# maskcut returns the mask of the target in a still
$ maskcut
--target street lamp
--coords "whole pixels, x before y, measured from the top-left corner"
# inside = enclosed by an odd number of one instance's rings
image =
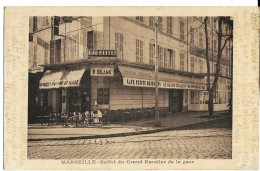
[[[159,18],[157,15],[155,18],[155,119],[154,126],[161,126],[160,117],[159,119],[159,114],[158,97],[158,62],[157,49],[158,51],[157,46],[157,27],[159,22]]]

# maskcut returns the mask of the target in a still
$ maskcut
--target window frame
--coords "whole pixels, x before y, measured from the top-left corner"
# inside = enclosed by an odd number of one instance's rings
[[[110,96],[110,92],[108,88],[98,88],[97,91],[97,104],[100,105],[108,105],[109,103]],[[105,99],[104,95],[105,97],[105,91],[107,94],[107,98]]]
[[[136,39],[136,62],[139,63],[143,63],[143,46],[144,44],[142,40]]]
[[[180,30],[180,39],[184,41],[185,37],[184,35],[185,31],[185,25],[184,21],[180,20],[180,26],[179,24]]]
[[[124,44],[124,34],[120,32],[115,32],[115,50],[117,50],[117,58],[119,59],[123,59],[124,53],[123,54],[124,48],[123,49],[124,45],[123,47]]]

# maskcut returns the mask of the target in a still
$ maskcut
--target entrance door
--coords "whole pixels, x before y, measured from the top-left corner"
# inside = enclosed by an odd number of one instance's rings
[[[171,105],[169,105],[172,112],[181,112],[182,110],[183,97],[182,93],[183,95],[183,90],[170,90],[170,101],[169,99],[170,104]]]

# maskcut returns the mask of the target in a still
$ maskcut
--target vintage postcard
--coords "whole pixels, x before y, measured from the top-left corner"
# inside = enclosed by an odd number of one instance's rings
[[[4,36],[4,165],[5,169],[82,169],[87,170],[128,169],[215,169],[258,169],[259,146],[258,142],[259,52],[259,9],[255,7],[5,7]]]

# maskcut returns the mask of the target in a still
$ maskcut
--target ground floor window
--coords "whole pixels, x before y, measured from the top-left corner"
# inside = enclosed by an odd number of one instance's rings
[[[101,88],[97,90],[97,104],[109,104],[109,89],[105,88]]]

